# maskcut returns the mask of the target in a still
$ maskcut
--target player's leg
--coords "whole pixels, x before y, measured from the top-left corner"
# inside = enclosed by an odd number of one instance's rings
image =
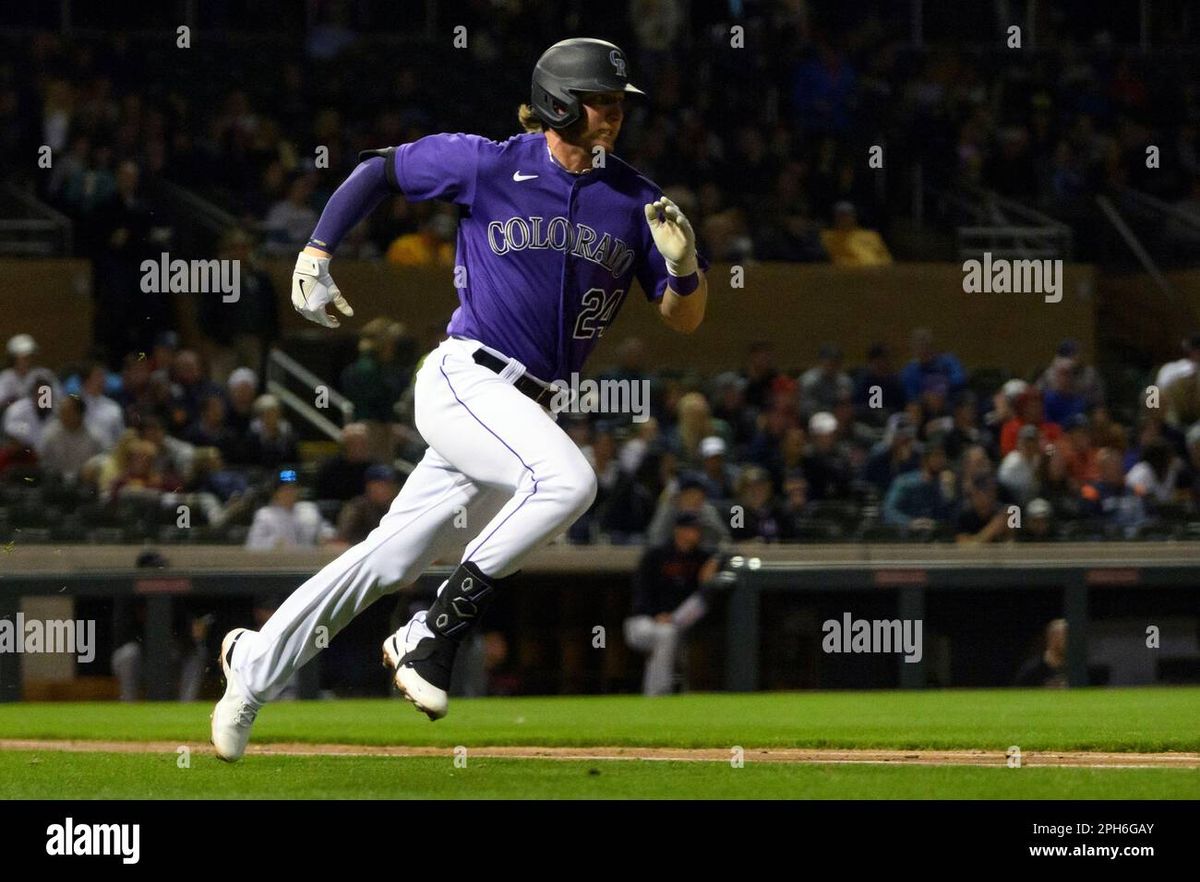
[[[427,614],[419,614],[395,636],[390,648],[397,664],[396,683],[406,696],[435,720],[446,712],[448,682],[459,642],[471,631],[502,580],[516,573],[529,553],[563,531],[589,507],[596,494],[596,479],[591,465],[550,414],[499,375],[475,363],[470,354],[477,344],[451,339],[432,352],[417,380],[417,426],[430,445],[466,476],[480,484],[501,490],[508,499],[464,548],[461,563],[440,590]]]
[[[294,673],[361,611],[383,594],[413,582],[437,555],[440,535],[456,529],[455,524],[482,489],[460,474],[431,448],[407,479],[382,522],[363,541],[347,550],[300,586],[272,615],[258,632],[240,629],[230,633],[222,643],[221,662],[229,686],[213,713],[213,741],[221,758],[232,761],[242,756],[257,709],[284,690]]]
[[[586,511],[595,498],[597,486],[593,468],[571,438],[557,424],[551,414],[492,371],[475,363],[469,355],[472,345],[465,341],[448,341],[430,357],[438,359],[435,371],[424,371],[420,381],[445,391],[425,396],[436,405],[416,412],[417,427],[425,438],[450,463],[474,482],[507,491],[509,499],[465,547],[463,557],[489,578],[501,579],[517,571],[526,555],[560,533]]]
[[[648,655],[643,678],[643,693],[648,696],[668,694],[672,687],[675,662],[679,644],[679,628],[672,623],[659,623],[649,616],[636,616],[626,619],[624,626],[626,641],[629,646]]]
[[[480,489],[451,466],[431,447],[405,482],[380,524],[362,541],[319,570],[282,603],[245,649],[239,649],[235,666],[252,696],[261,701],[271,701],[295,671],[308,661],[350,621],[380,597],[416,580],[445,547],[444,536],[463,532],[462,523]]]

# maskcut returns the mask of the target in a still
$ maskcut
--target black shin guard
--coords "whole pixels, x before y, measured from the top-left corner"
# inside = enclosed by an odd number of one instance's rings
[[[493,597],[495,586],[504,580],[491,579],[483,574],[476,565],[468,561],[459,565],[451,575],[446,585],[427,612],[426,624],[435,634],[460,642],[480,618]]]

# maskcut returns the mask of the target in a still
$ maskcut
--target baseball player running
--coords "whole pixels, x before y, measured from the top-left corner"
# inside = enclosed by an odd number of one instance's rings
[[[615,45],[598,39],[579,38],[559,42],[542,54],[533,72],[531,102],[518,110],[525,133],[499,143],[471,134],[435,134],[401,146],[364,152],[360,163],[330,199],[293,272],[292,302],[304,317],[332,329],[340,324],[327,305],[350,317],[354,312],[330,276],[330,260],[341,238],[391,193],[413,200],[440,199],[459,205],[456,281],[460,303],[447,326],[448,338],[428,354],[415,378],[415,423],[429,447],[376,529],[301,585],[257,632],[239,628],[224,636],[220,660],[228,687],[212,713],[212,740],[219,758],[232,762],[242,757],[257,713],[329,639],[383,594],[413,583],[434,560],[456,555],[461,559],[427,611],[420,612],[382,645],[397,688],[433,721],[446,715],[451,672],[460,643],[529,553],[559,534],[589,508],[596,494],[596,478],[587,460],[555,420],[552,381],[578,371],[619,310],[635,277],[668,326],[684,334],[694,331],[705,316],[707,262],[697,254],[692,226],[660,188],[612,154],[629,94],[644,94],[628,82],[626,55]]]

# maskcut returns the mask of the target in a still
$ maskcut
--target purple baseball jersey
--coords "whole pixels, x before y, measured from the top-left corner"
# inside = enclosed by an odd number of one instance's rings
[[[472,134],[435,134],[396,148],[386,172],[389,183],[411,200],[440,199],[460,205],[456,265],[465,269],[459,290],[460,305],[447,326],[447,334],[475,339],[522,362],[530,373],[543,380],[566,379],[581,368],[602,334],[615,318],[635,277],[652,303],[662,300],[669,278],[663,258],[655,246],[642,206],[661,197],[661,189],[611,153],[604,166],[583,174],[570,174],[550,156],[545,135],[531,132],[498,143]],[[701,271],[709,264],[698,254]]]

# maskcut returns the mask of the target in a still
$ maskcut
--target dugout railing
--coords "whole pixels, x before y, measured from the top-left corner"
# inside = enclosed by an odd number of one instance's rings
[[[741,546],[729,563],[733,583],[724,599],[724,688],[737,692],[762,688],[763,601],[771,595],[844,594],[848,601],[865,595],[878,604],[880,596],[898,619],[923,620],[952,595],[975,591],[1012,593],[1012,609],[1020,609],[1024,592],[1061,592],[1061,613],[1069,625],[1068,673],[1071,686],[1088,685],[1088,625],[1097,593],[1122,591],[1143,599],[1167,591],[1171,609],[1200,611],[1200,542],[1009,544],[978,547],[886,544]],[[170,569],[137,569],[131,565],[138,549],[128,546],[27,546],[6,550],[0,569],[0,618],[13,618],[23,597],[144,598],[146,613],[144,647],[150,700],[173,697],[168,661],[174,603],[190,597],[240,598],[289,592],[330,558],[329,551],[297,551],[266,555],[225,547],[172,548]],[[537,552],[523,570],[532,576],[561,577],[564,591],[571,590],[572,574],[629,580],[642,549],[634,547],[555,546]],[[20,698],[19,655],[0,652],[0,701]],[[927,656],[914,664],[897,657],[899,687],[922,688],[929,684]],[[316,695],[317,665],[310,665],[301,675],[302,695]],[[422,578],[436,585],[450,572],[450,566],[435,566]]]

